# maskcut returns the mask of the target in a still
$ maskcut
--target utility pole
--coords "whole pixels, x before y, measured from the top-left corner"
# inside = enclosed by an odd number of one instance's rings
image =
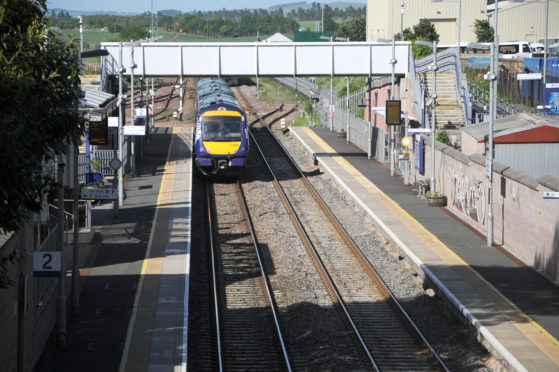
[[[395,175],[395,141],[394,126],[390,124],[390,175],[393,176]],[[395,57],[395,41],[392,37],[392,59],[389,61],[392,66],[391,81],[391,88],[390,99],[392,100],[394,99],[395,81],[395,65],[397,61]]]
[[[157,7],[156,0],[151,0],[151,27],[150,31],[151,35],[152,38],[158,35],[158,22]]]
[[[130,66],[130,84],[131,88],[130,107],[131,125],[134,125],[135,114],[134,109],[134,70],[136,66],[134,63],[134,52],[135,46],[131,40],[130,47],[130,53],[131,57]],[[135,145],[136,143],[134,135],[132,139],[131,152],[131,171],[133,176],[135,176],[136,172]]]
[[[123,94],[123,74],[125,70],[123,64],[123,45],[120,41],[119,48],[119,100],[118,98],[119,106],[119,111],[118,134],[118,150],[119,154],[118,157],[121,163],[121,165],[118,170],[118,206],[121,207],[123,206],[123,197],[124,193],[123,180],[123,137],[124,103],[125,97]]]
[[[58,229],[57,233],[58,239],[58,246],[60,253],[60,271],[58,287],[57,310],[57,338],[59,347],[66,347],[66,303],[65,286],[66,272],[64,262],[64,179],[63,179],[66,160],[64,154],[60,153],[57,157],[58,161],[57,171],[58,191],[58,200],[57,204],[58,210]]]
[[[432,141],[432,159],[431,163],[432,167],[431,177],[430,192],[436,192],[435,166],[436,160],[435,142],[436,142],[436,104],[437,97],[436,72],[438,68],[437,65],[437,42],[435,39],[433,42],[433,54],[434,56],[432,69],[433,73],[433,84],[432,107],[432,129],[431,133]]]

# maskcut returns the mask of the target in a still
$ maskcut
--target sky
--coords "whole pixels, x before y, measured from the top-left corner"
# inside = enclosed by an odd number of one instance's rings
[[[156,6],[158,10],[173,9],[179,10],[183,12],[190,12],[195,10],[208,11],[206,10],[239,9],[268,8],[275,5],[292,3],[303,1],[301,0],[210,0],[200,1],[178,0],[156,0]],[[47,0],[48,9],[52,9],[56,8],[69,10],[92,11],[127,12],[128,13],[142,13],[151,9],[151,0]],[[310,4],[314,1],[327,3],[336,2],[333,0],[305,0]],[[366,0],[346,0],[352,2],[366,3]]]

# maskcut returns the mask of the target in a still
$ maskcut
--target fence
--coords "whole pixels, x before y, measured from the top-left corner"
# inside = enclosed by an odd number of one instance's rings
[[[297,90],[302,94],[310,98],[310,91],[319,92],[320,99],[316,108],[320,116],[321,126],[325,128],[330,128],[330,119],[332,124],[332,129],[340,133],[346,133],[347,139],[365,152],[369,152],[369,143],[371,148],[371,155],[381,161],[386,161],[387,155],[386,133],[357,116],[359,109],[367,99],[367,90],[365,87],[350,94],[349,100],[345,97],[338,98],[339,94],[337,90],[332,90],[332,102],[334,102],[334,111],[331,113],[330,92],[329,88],[322,87],[321,89],[316,85],[312,79],[284,78],[276,78],[276,80],[287,86]],[[372,81],[372,86],[380,84],[386,80],[386,78],[379,78]]]
[[[78,165],[79,171],[78,178],[80,183],[86,183],[86,173],[91,172],[88,169],[89,162],[93,159],[101,159],[101,172],[105,178],[105,176],[114,176],[114,170],[110,167],[110,162],[114,157],[114,151],[105,149],[99,149],[95,146],[92,146],[88,160],[87,154],[79,154],[79,158]]]

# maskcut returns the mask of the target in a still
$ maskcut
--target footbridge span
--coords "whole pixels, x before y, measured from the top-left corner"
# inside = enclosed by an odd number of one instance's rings
[[[409,42],[384,43],[372,42],[278,43],[248,42],[250,43],[171,43],[147,42],[117,43],[101,43],[101,48],[107,50],[108,55],[104,57],[103,65],[106,75],[118,75],[120,66],[126,68],[123,74],[148,77],[216,77],[266,77],[347,76],[359,76],[388,75],[392,74],[394,64],[394,74],[407,75],[411,48]]]

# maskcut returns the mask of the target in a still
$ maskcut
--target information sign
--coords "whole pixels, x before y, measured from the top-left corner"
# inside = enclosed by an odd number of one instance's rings
[[[517,74],[517,80],[539,80],[542,78],[542,74],[540,73],[527,73],[525,74]]]
[[[559,192],[544,192],[544,199],[559,199]]]
[[[97,145],[108,145],[108,132],[107,119],[100,121],[90,121],[89,126],[89,138],[90,144]]]
[[[56,277],[60,276],[61,266],[61,252],[57,251],[35,251],[33,257],[33,275],[36,277]]]
[[[404,147],[408,147],[410,146],[412,141],[411,138],[411,137],[406,136],[401,139],[401,142]]]
[[[116,188],[107,188],[87,187],[83,187],[80,192],[80,199],[85,200],[117,200],[117,192]]]
[[[389,125],[400,125],[401,123],[401,101],[399,100],[387,100],[386,103],[386,124]]]
[[[118,124],[119,120],[118,116],[110,116],[112,117],[108,117],[108,127],[118,127]]]
[[[124,135],[135,136],[145,136],[145,125],[127,125],[123,127],[123,133]]]

